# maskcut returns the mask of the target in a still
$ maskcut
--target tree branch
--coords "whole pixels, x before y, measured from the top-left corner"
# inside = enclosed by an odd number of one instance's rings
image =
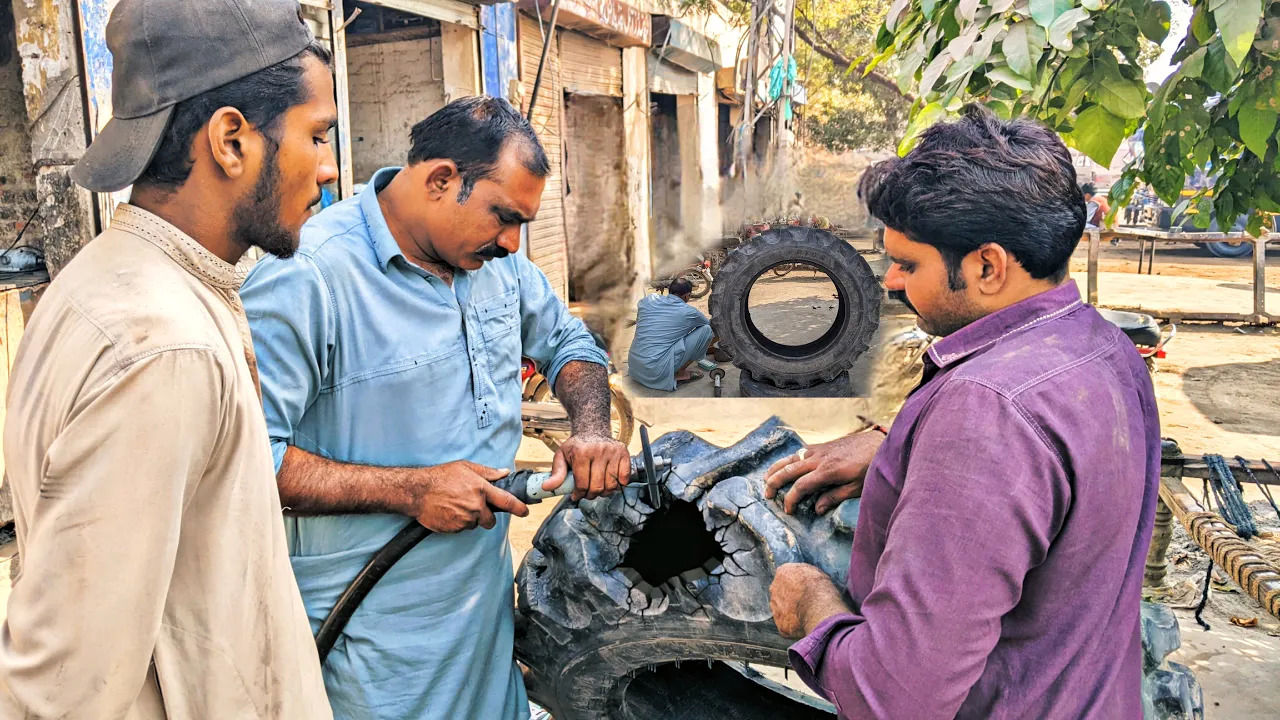
[[[798,24],[794,27],[798,37],[806,43],[814,51],[831,61],[838,69],[846,71],[854,64],[852,60],[831,46],[821,34],[813,23],[801,13],[799,18],[809,25],[812,35]],[[902,93],[895,81],[887,76],[876,71],[872,71],[864,76],[866,69],[866,63],[860,63],[853,70],[861,80],[873,83],[891,91],[900,96],[909,103],[915,103],[916,97],[909,93]]]

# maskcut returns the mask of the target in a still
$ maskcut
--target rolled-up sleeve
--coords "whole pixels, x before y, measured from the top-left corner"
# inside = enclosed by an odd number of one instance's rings
[[[1061,460],[1011,400],[977,383],[957,379],[941,390],[916,431],[905,477],[873,584],[856,613],[831,617],[791,648],[791,663],[805,682],[834,702],[843,716],[851,718],[952,718],[958,713],[971,687],[977,682],[1000,635],[1002,619],[1019,601],[1026,574],[1044,560],[1071,498]]]
[[[520,289],[521,336],[524,356],[531,358],[554,389],[561,369],[570,361],[585,361],[608,367],[608,355],[597,346],[583,322],[571,314],[563,301],[555,295],[545,275],[531,262],[522,256],[512,256],[517,268]]]
[[[0,645],[0,715],[7,717],[56,718],[120,718],[126,715],[142,690],[159,634],[182,531],[182,518],[217,444],[224,411],[227,382],[212,348],[177,348],[133,361],[85,393],[64,427],[50,445],[23,546],[23,573],[12,590]]]
[[[241,297],[250,326],[262,390],[263,404],[276,472],[280,469],[286,449],[293,443],[296,427],[317,396],[329,372],[336,329],[332,295],[322,272],[311,258],[300,255],[287,260],[266,259],[256,265],[241,289]]]

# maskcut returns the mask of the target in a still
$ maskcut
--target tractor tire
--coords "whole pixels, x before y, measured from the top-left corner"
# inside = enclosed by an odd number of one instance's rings
[[[675,469],[660,481],[661,508],[650,507],[643,487],[577,503],[563,500],[541,527],[517,574],[516,656],[525,667],[528,696],[559,720],[713,720],[834,719],[835,708],[786,673],[788,641],[778,634],[769,606],[769,588],[778,565],[805,561],[823,569],[840,587],[845,585],[860,500],[848,500],[826,515],[816,515],[809,497],[793,516],[782,512],[779,502],[762,499],[764,473],[771,464],[805,446],[799,437],[775,417],[729,448],[718,448],[684,430],[666,434],[653,441],[653,453],[670,459]],[[1144,604],[1142,622],[1144,657],[1144,705],[1151,720],[1192,720],[1203,717],[1202,695],[1190,671],[1165,659],[1178,645],[1178,625],[1166,608]]]
[[[784,227],[763,232],[731,251],[716,276],[709,304],[712,327],[722,346],[733,354],[735,364],[754,379],[785,389],[798,389],[833,380],[848,369],[868,348],[877,328],[883,290],[872,269],[856,250],[828,231],[805,227]],[[821,337],[803,345],[782,345],[765,336],[752,321],[748,301],[752,285],[761,275],[781,264],[803,264],[825,272],[837,289],[838,308],[834,323]]]
[[[1223,258],[1237,258],[1246,257],[1252,255],[1253,249],[1253,245],[1251,241],[1237,242],[1216,241],[1204,243],[1203,246],[1212,256]]]
[[[653,453],[671,459],[677,469],[661,484],[662,508],[650,508],[643,487],[575,504],[562,501],[538,532],[518,574],[516,657],[530,670],[525,680],[530,697],[559,720],[623,720],[731,718],[739,720],[834,718],[834,709],[822,699],[761,676],[760,669],[786,668],[789,642],[778,634],[770,613],[768,588],[778,564],[801,561],[814,563],[844,583],[859,501],[849,501],[828,515],[815,516],[810,499],[806,511],[791,517],[762,496],[764,471],[775,461],[804,447],[800,438],[774,418],[731,447],[720,449],[685,431],[668,433],[653,442]]]
[[[821,382],[805,388],[793,389],[783,389],[768,383],[754,380],[749,374],[744,372],[739,374],[739,397],[755,397],[774,398],[797,397],[819,398],[824,397],[854,397],[853,387],[849,372],[845,371],[829,382]]]
[[[1167,606],[1143,602],[1140,625],[1143,653],[1143,674],[1142,689],[1145,720],[1201,720],[1205,717],[1202,690],[1190,669],[1178,663],[1166,660],[1168,656],[1180,646],[1180,637],[1177,619]]]

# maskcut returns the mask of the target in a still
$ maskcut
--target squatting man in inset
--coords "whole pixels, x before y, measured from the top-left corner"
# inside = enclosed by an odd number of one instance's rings
[[[650,293],[638,302],[635,335],[629,351],[628,375],[640,384],[655,390],[674,391],[678,385],[702,377],[701,373],[690,369],[692,364],[705,357],[714,337],[709,318],[690,304],[693,287],[689,280],[678,278],[667,287],[667,293]]]

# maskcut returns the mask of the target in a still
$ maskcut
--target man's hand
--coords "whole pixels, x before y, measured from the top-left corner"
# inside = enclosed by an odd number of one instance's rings
[[[809,634],[823,621],[832,616],[851,612],[839,589],[823,571],[812,565],[801,563],[790,563],[778,567],[770,589],[770,603],[776,626],[784,637],[798,639]]]
[[[559,487],[565,478],[567,471],[572,470],[576,486],[571,496],[572,500],[591,499],[613,493],[629,482],[630,466],[630,455],[626,446],[610,437],[596,434],[572,436],[558,448],[553,459],[551,476],[543,485],[544,490],[552,490]]]
[[[784,486],[795,482],[784,498],[784,512],[793,514],[801,501],[814,494],[821,493],[815,504],[816,513],[822,514],[831,510],[847,499],[861,495],[865,474],[876,452],[884,440],[885,435],[873,429],[849,435],[830,442],[809,447],[776,463],[768,470],[765,480],[765,498],[773,499]]]
[[[522,517],[529,515],[528,507],[513,495],[496,487],[492,483],[507,476],[508,470],[491,468],[467,461],[456,461],[442,465],[417,469],[413,506],[408,514],[414,517],[426,528],[439,533],[454,533],[480,526],[486,529],[492,529],[496,523],[495,511],[501,511]]]

